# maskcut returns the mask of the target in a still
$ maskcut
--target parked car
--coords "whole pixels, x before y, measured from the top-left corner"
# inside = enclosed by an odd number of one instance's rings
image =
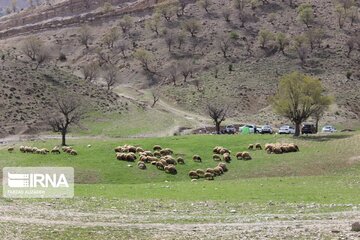
[[[294,127],[287,125],[283,125],[285,126],[281,126],[279,129],[278,133],[281,134],[295,134],[295,130]]]
[[[304,124],[303,125],[301,131],[302,134],[314,134],[316,133],[316,129],[314,124],[306,123]]]
[[[236,132],[236,127],[235,129],[234,125],[227,125],[224,130],[224,133],[229,134],[235,134]]]
[[[335,127],[334,129],[334,127],[330,125],[327,125],[322,128],[322,132],[327,133],[332,133],[337,131]]]
[[[265,125],[261,127],[261,134],[267,134],[265,133],[269,134],[272,134],[273,132],[273,131],[270,125]]]
[[[255,133],[255,131],[256,125],[250,124],[246,124],[246,125],[239,127],[239,132],[242,133],[242,131],[244,128],[248,128],[249,129],[249,133]]]

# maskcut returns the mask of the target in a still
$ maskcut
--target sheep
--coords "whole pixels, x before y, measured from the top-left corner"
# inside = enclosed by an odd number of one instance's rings
[[[213,153],[215,154],[219,154],[220,150],[222,147],[217,146],[213,148]]]
[[[153,154],[154,156],[160,158],[162,156],[159,151],[155,151]]]
[[[167,165],[169,166],[165,166],[164,169],[166,173],[173,174],[177,174],[177,171],[174,165]]]
[[[161,151],[162,149],[163,148],[159,145],[154,145],[153,150],[156,151]]]
[[[154,156],[152,152],[150,151],[145,151],[142,153],[146,156]]]
[[[222,155],[226,153],[230,154],[231,153],[228,149],[224,148],[222,148],[219,153]]]
[[[141,153],[145,151],[141,148],[141,147],[137,147],[136,149],[136,153]]]
[[[25,152],[28,153],[33,153],[33,151],[32,147],[25,147]]]
[[[237,152],[236,155],[237,160],[242,160],[243,159],[242,154],[244,153],[240,152]]]
[[[194,160],[192,161],[198,162],[202,162],[202,160],[200,156],[198,155],[194,155],[192,159]]]
[[[225,153],[230,153],[228,154],[232,153],[227,149],[223,147],[219,146],[217,146],[213,148],[213,153],[215,154],[219,154],[223,155]]]
[[[169,165],[168,164],[166,160],[164,159],[160,159],[160,161],[158,162],[160,162],[165,166]]]
[[[282,154],[283,152],[281,148],[282,147],[277,146],[273,148],[272,151],[273,153],[278,154]]]
[[[160,160],[159,159],[155,157],[149,156],[147,157],[145,162],[150,163],[154,161],[156,162]]]
[[[252,159],[249,153],[250,152],[243,152],[242,154],[242,158],[245,160],[251,160]]]
[[[128,152],[132,153],[136,153],[137,152],[137,148],[133,146],[127,146]]]
[[[212,168],[208,168],[204,171],[206,172],[214,174],[214,169]]]
[[[55,146],[51,151],[52,154],[60,154],[61,153],[59,147],[57,146]]]
[[[177,163],[177,161],[173,158],[170,156],[168,155],[164,157],[164,160],[169,164],[176,165]]]
[[[152,161],[151,164],[152,165],[156,166],[157,161]]]
[[[14,147],[8,147],[8,149],[7,149],[9,153],[12,153],[14,151]]]
[[[157,169],[162,170],[164,170],[164,166],[165,167],[161,161],[157,162],[156,161],[155,167],[156,165]]]
[[[218,155],[217,154],[213,154],[213,160],[216,161],[221,161],[221,157]]]
[[[176,160],[178,164],[185,164],[185,162],[183,158],[182,157],[178,157]]]
[[[230,154],[226,153],[224,153],[223,156],[223,160],[228,163],[231,161],[231,157]]]
[[[255,145],[255,149],[258,150],[262,150],[262,147],[260,143],[256,143]]]
[[[213,169],[214,171],[214,175],[215,173],[218,177],[219,176],[224,173],[222,168],[218,166]]]
[[[226,164],[221,162],[221,163],[218,164],[218,167],[222,168],[223,172],[227,172],[228,170]]]
[[[126,154],[124,153],[117,153],[116,156],[117,160],[125,160],[126,158]]]
[[[249,150],[253,150],[254,149],[254,145],[253,144],[249,144],[247,149]]]
[[[20,152],[25,153],[25,146],[20,146],[19,148]]]
[[[201,169],[197,169],[196,172],[200,178],[204,177],[205,171]]]
[[[190,171],[188,174],[191,179],[198,179],[199,177],[199,176],[196,171]]]
[[[70,155],[74,155],[72,156],[78,155],[78,154],[76,150],[72,149],[70,152]]]
[[[137,158],[135,154],[133,153],[129,153],[125,155],[126,157],[126,161],[130,162],[134,162],[136,159]]]
[[[207,172],[204,174],[204,178],[207,180],[214,180],[214,175],[211,173]]]
[[[144,170],[146,170],[147,167],[146,166],[143,162],[138,162],[138,164],[137,164],[139,169]]]
[[[173,151],[171,149],[167,148],[160,150],[160,153],[162,156],[171,155],[173,154]]]

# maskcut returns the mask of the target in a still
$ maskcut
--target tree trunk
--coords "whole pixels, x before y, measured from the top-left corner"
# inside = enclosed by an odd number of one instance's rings
[[[220,124],[221,123],[217,122],[215,124],[217,134],[220,134]]]
[[[66,146],[66,131],[63,131],[61,132],[62,136],[62,146]]]
[[[300,136],[300,127],[301,123],[295,123],[295,132],[294,136],[296,137]]]
[[[316,131],[317,134],[318,132],[319,120],[321,119],[317,118],[316,119],[316,123],[315,125]]]

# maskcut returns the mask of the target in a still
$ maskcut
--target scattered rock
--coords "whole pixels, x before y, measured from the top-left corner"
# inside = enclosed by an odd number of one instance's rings
[[[351,230],[353,231],[360,232],[360,222],[356,222],[352,224],[352,226]]]

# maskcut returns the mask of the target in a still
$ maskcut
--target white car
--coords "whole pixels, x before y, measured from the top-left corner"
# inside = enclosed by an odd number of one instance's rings
[[[327,133],[331,133],[336,132],[336,130],[333,126],[329,125],[327,125],[322,128],[322,132]]]
[[[243,128],[247,127],[248,129],[249,127],[249,133],[253,134],[255,131],[254,131],[256,127],[256,125],[250,124],[246,124],[246,125],[239,127],[239,133],[241,133]]]
[[[279,129],[278,133],[281,134],[295,134],[295,130],[292,126],[286,125],[282,126],[279,128]]]

